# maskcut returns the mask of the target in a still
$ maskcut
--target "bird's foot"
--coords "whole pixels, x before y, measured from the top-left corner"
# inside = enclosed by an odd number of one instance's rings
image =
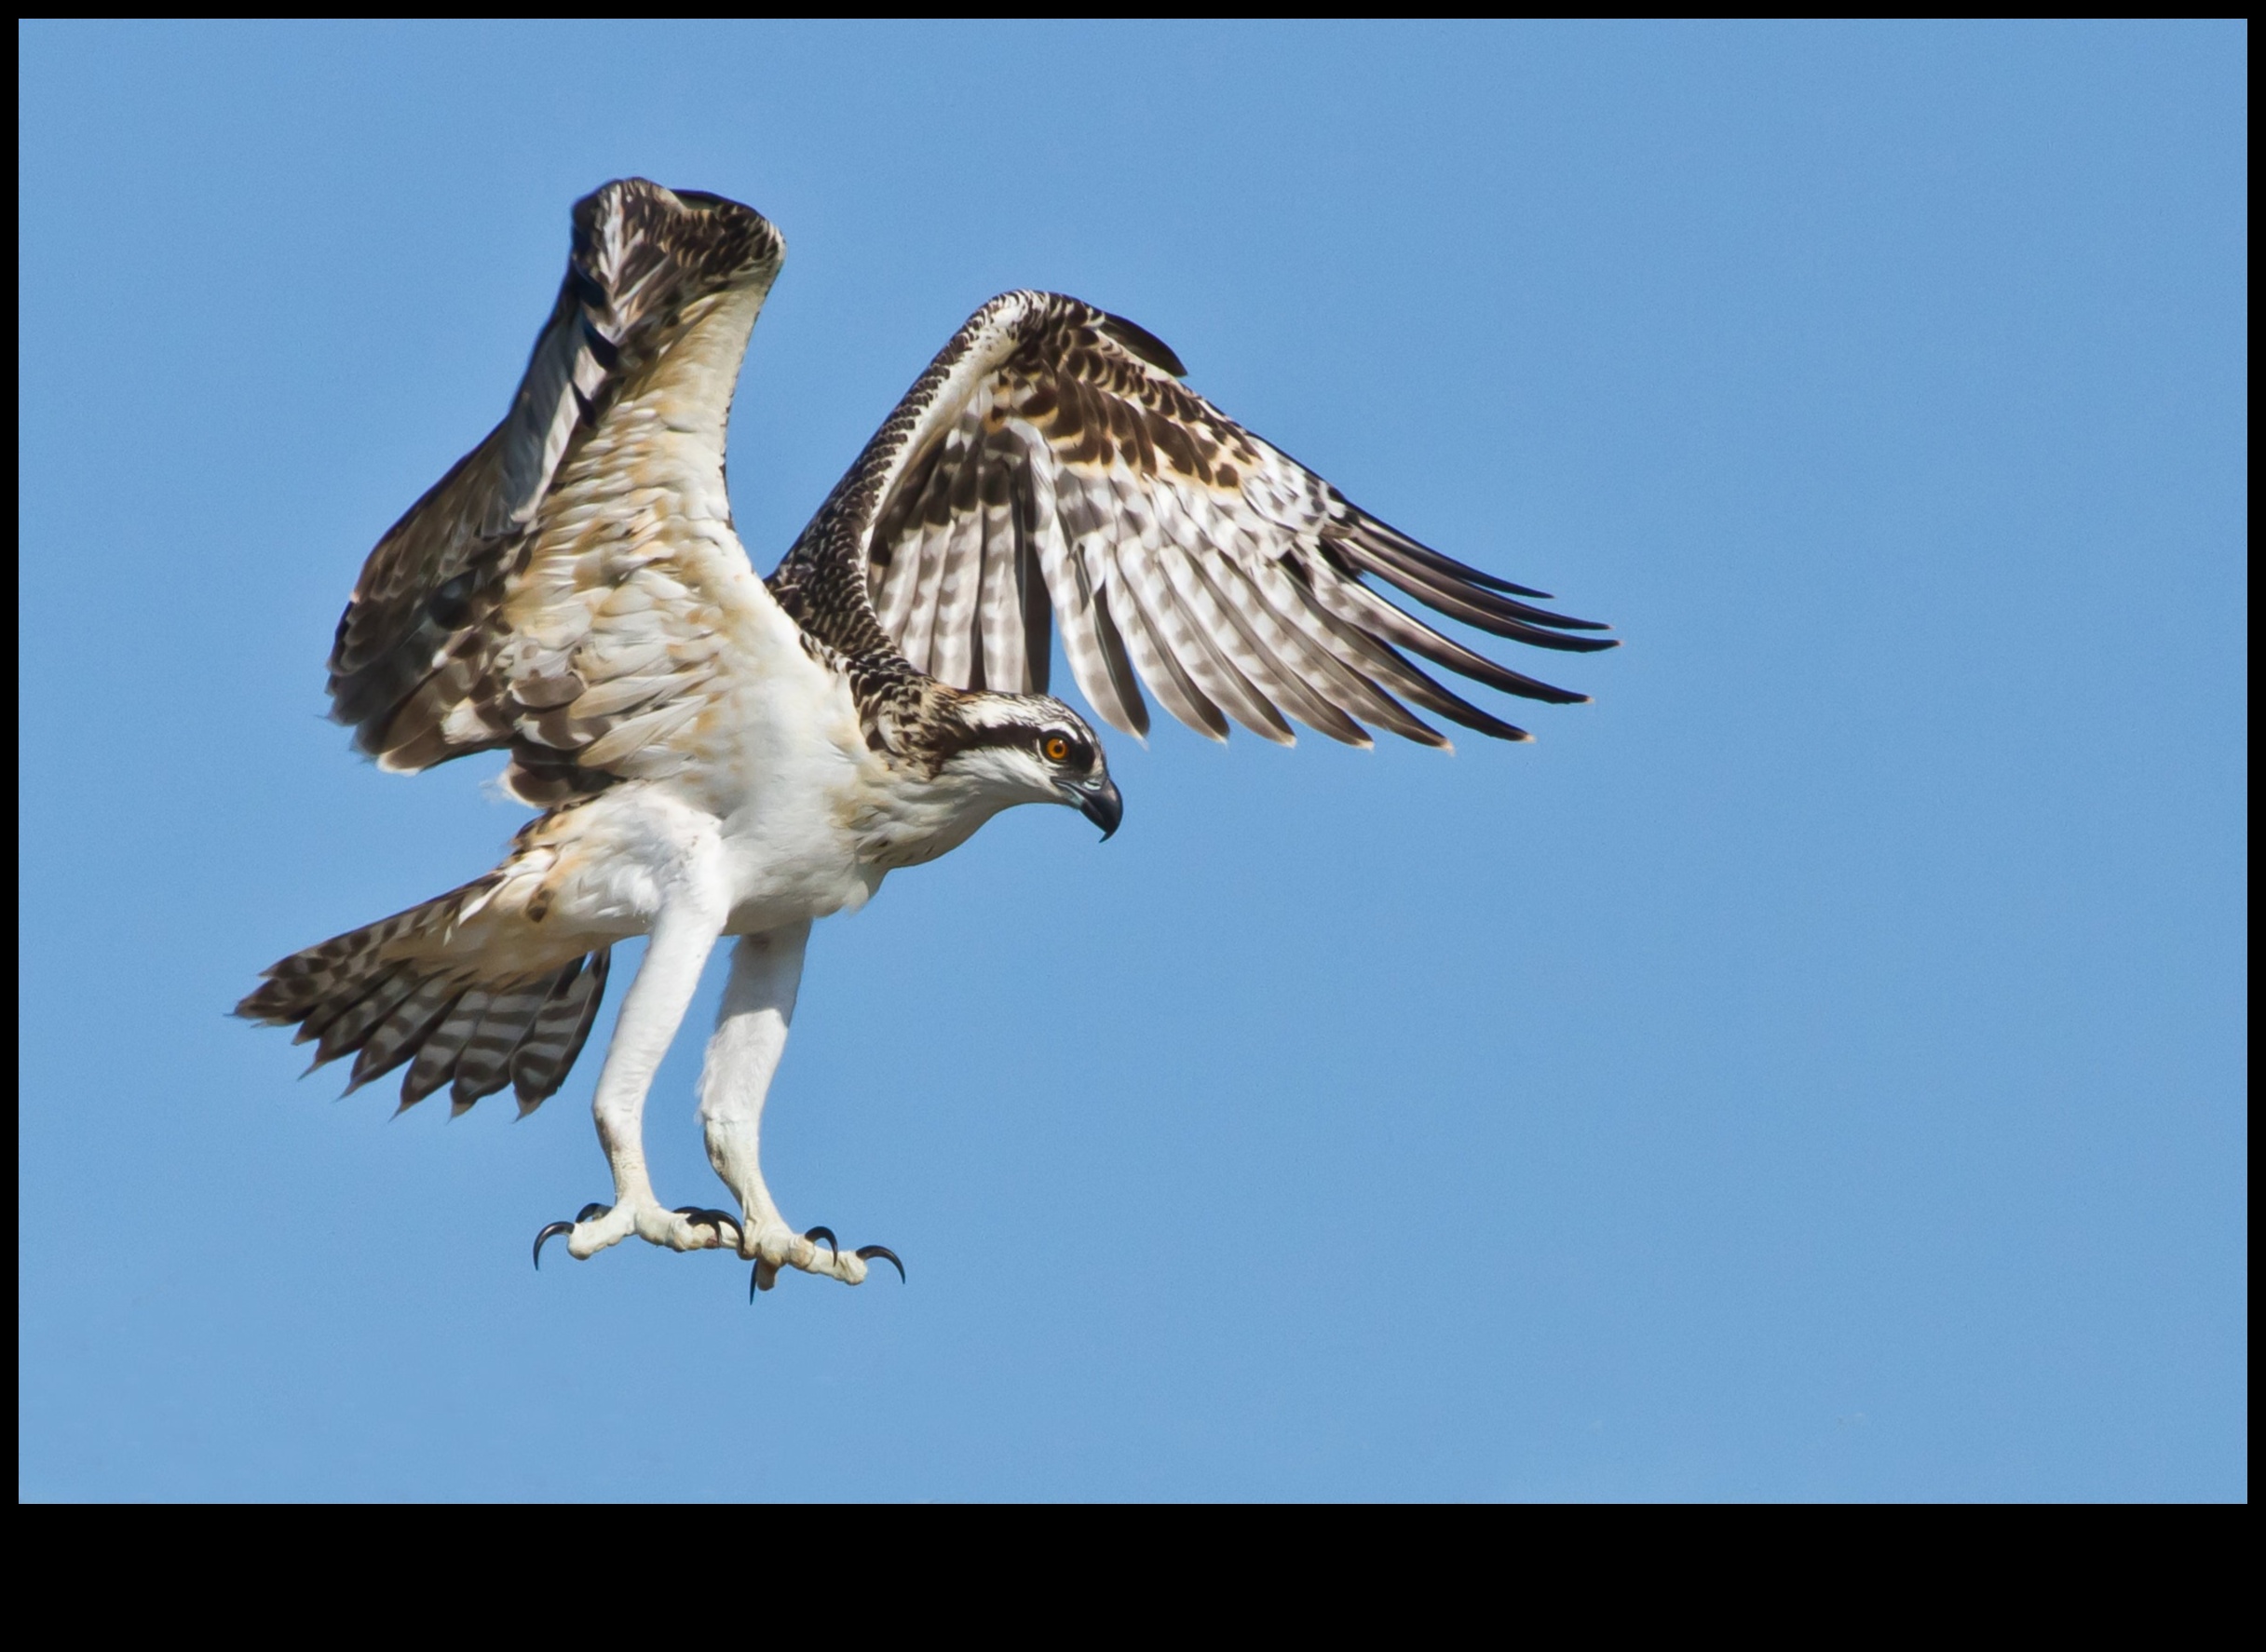
[[[573,1222],[551,1222],[537,1234],[534,1248],[535,1265],[539,1268],[543,1248],[550,1239],[563,1236],[569,1254],[580,1260],[633,1236],[674,1251],[744,1248],[740,1223],[726,1212],[687,1206],[672,1211],[652,1203],[608,1206],[593,1203],[584,1206]]]
[[[872,1245],[843,1252],[831,1229],[817,1225],[799,1235],[776,1219],[760,1226],[742,1226],[740,1236],[740,1254],[753,1263],[749,1297],[774,1287],[780,1268],[789,1267],[858,1285],[867,1278],[869,1262],[886,1259],[904,1277],[903,1265],[887,1246]]]

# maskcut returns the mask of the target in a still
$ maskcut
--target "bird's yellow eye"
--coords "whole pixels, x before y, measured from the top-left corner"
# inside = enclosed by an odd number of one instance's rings
[[[1050,762],[1061,763],[1066,760],[1070,752],[1069,742],[1061,735],[1053,735],[1046,738],[1042,742],[1041,749],[1044,755]]]

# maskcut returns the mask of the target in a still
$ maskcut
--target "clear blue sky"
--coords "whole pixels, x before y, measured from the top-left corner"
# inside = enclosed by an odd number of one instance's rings
[[[2244,1498],[2246,1495],[2246,32],[2241,27],[20,27],[20,1490],[32,1498]],[[331,628],[368,546],[501,413],[560,278],[573,198],[631,171],[757,205],[791,244],[739,398],[731,474],[740,527],[764,571],[964,314],[1007,287],[1072,291],[1169,340],[1202,391],[1398,526],[1617,625],[1628,646],[1561,667],[1594,707],[1531,710],[1538,745],[1427,752],[1111,740],[1127,824],[1106,848],[1066,810],[1021,810],[818,933],[766,1146],[789,1219],[896,1246],[912,1274],[853,1291],[794,1276],[750,1308],[740,1264],[631,1247],[532,1272],[533,1231],[608,1189],[587,1110],[594,1059],[536,1117],[391,1109],[223,1013],[276,956],[483,870],[523,813],[483,795],[484,760],[413,780],[376,775],[319,716]],[[690,1094],[717,968],[647,1115],[662,1197],[712,1201]]]

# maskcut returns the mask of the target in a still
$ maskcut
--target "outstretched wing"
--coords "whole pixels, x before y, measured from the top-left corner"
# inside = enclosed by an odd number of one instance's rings
[[[555,305],[506,419],[396,523],[372,551],[339,626],[329,667],[332,714],[385,768],[414,771],[474,752],[509,745],[515,760],[506,780],[528,802],[549,803],[629,777],[665,775],[686,759],[682,734],[717,690],[738,639],[772,606],[733,533],[723,471],[730,399],[751,328],[784,255],[783,239],[760,214],[728,200],[631,179],[607,184],[575,206],[571,260]]]
[[[1356,508],[1326,481],[1235,423],[1179,382],[1185,370],[1168,347],[1135,325],[1063,295],[1016,291],[990,302],[959,331],[892,414],[770,580],[774,592],[806,628],[849,654],[866,652],[884,632],[911,664],[959,687],[1044,690],[1054,622],[1081,691],[1110,724],[1145,734],[1148,718],[1135,675],[1185,724],[1224,739],[1229,717],[1271,740],[1291,741],[1286,714],[1347,743],[1370,744],[1364,722],[1434,746],[1447,743],[1409,705],[1500,738],[1528,738],[1421,671],[1410,654],[1513,696],[1561,703],[1587,698],[1506,669],[1426,625],[1368,584],[1373,577],[1435,611],[1501,637],[1567,652],[1613,647],[1597,625],[1531,606],[1538,593],[1447,559]]]

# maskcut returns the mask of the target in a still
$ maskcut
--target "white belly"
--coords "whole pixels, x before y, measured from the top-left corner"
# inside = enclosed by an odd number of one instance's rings
[[[692,864],[722,868],[727,934],[753,933],[862,906],[887,873],[862,851],[854,821],[875,792],[890,790],[888,769],[865,746],[846,682],[804,657],[799,670],[775,670],[747,691],[722,698],[688,735],[699,755],[669,779],[625,782],[560,814],[537,833],[555,846],[561,861],[555,906],[560,920],[590,933],[626,936],[648,930]]]
[[[726,934],[756,933],[862,907],[891,869],[920,863],[955,847],[1013,797],[979,787],[915,779],[868,749],[848,683],[795,648],[775,647],[768,667],[736,693],[719,697],[684,737],[691,759],[667,779],[627,781],[558,814],[534,835],[556,849],[555,909],[567,925],[590,934],[621,937],[647,932],[697,864],[720,880]]]

